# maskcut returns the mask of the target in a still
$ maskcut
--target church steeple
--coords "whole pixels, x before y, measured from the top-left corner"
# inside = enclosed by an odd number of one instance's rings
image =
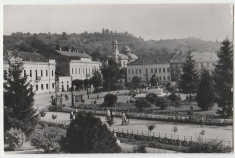
[[[116,39],[115,40],[114,39],[112,43],[113,49],[113,54],[115,58],[116,63],[118,60],[119,51],[118,48],[118,43]]]

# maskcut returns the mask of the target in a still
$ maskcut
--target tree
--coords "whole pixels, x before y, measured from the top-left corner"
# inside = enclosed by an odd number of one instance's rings
[[[63,148],[62,149],[69,153],[118,153],[122,150],[121,149],[117,144],[116,142],[117,140],[109,130],[105,124],[101,122],[100,118],[96,118],[93,114],[90,113],[86,114],[78,113],[76,117],[76,119],[71,122],[67,131],[67,134],[63,144],[62,143]]]
[[[197,93],[196,100],[198,104],[199,107],[203,110],[207,110],[211,107],[213,106],[214,102],[214,96],[215,98],[214,89],[214,85],[212,77],[207,70],[203,69],[201,73],[201,76],[199,84],[197,89]]]
[[[17,52],[13,52],[13,55],[9,61],[9,68],[8,73],[6,76],[6,81],[7,81],[4,85],[4,132],[12,127],[17,128],[19,128],[28,135],[33,129],[36,124],[38,120],[38,116],[36,113],[37,109],[34,109],[33,105],[34,103],[34,94],[32,85],[30,85],[30,82],[27,82],[27,77],[22,76],[23,67],[23,63]]]
[[[227,39],[226,39],[220,44],[222,44],[220,49],[218,52],[218,56],[219,60],[217,65],[216,66],[214,74],[215,87],[216,97],[216,101],[219,107],[223,108],[219,110],[218,109],[218,114],[219,114],[223,117],[229,117],[233,115],[233,94],[232,90],[233,84],[233,47],[231,42]]]
[[[93,77],[91,79],[91,85],[92,83],[96,91],[98,88],[99,88],[102,83],[102,77],[101,73],[97,70],[95,70],[93,74]]]
[[[113,94],[107,94],[106,96],[105,94],[104,101],[105,105],[111,107],[109,106],[113,106],[117,101],[117,96]]]
[[[151,106],[146,99],[138,99],[137,101],[136,99],[135,107],[141,112],[143,112],[145,108],[151,107]]]
[[[72,86],[76,86],[76,89],[81,89],[83,86],[84,82],[81,80],[76,79],[78,80],[73,80],[72,82]]]
[[[193,55],[192,57],[191,52],[189,52],[189,55],[188,53],[187,58],[184,64],[183,65],[182,70],[183,68],[183,73],[180,77],[179,87],[183,90],[183,93],[189,93],[190,95],[190,100],[191,98],[191,93],[192,93],[196,92],[197,82],[198,78],[197,71],[195,68],[195,60],[193,60]]]
[[[135,86],[138,87],[140,83],[140,79],[136,76],[135,75],[132,79],[132,84],[133,82]]]
[[[146,100],[153,104],[155,103],[158,98],[158,96],[157,95],[153,93],[150,93],[146,95]]]
[[[163,97],[157,97],[159,98],[155,101],[155,105],[161,108],[162,109],[166,109],[167,103],[166,104],[166,99]]]
[[[85,79],[84,82],[84,88],[86,89],[90,87],[90,79]]]
[[[151,84],[151,86],[157,86],[158,79],[157,78],[155,74],[153,74],[150,80]]]
[[[67,40],[67,36],[66,32],[62,32],[62,40]]]

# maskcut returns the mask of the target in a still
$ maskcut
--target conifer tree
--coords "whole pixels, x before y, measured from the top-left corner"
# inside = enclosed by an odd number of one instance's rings
[[[195,68],[195,60],[193,60],[193,55],[192,57],[191,52],[189,52],[187,56],[187,58],[184,64],[183,65],[182,70],[183,68],[183,73],[180,77],[179,88],[183,90],[183,93],[189,93],[190,95],[190,100],[191,98],[191,93],[195,93],[196,92],[198,77],[197,70]]]
[[[218,63],[216,66],[214,76],[215,85],[216,97],[216,101],[219,107],[221,107],[221,109],[217,112],[223,117],[229,117],[233,115],[233,94],[232,90],[233,84],[233,47],[231,42],[227,39],[226,39],[220,44],[222,44],[220,49],[217,54],[219,59]]]
[[[201,73],[200,81],[198,85],[197,92],[196,100],[198,104],[199,107],[203,110],[207,110],[214,105],[214,96],[215,98],[214,89],[214,84],[212,76],[209,74],[208,70],[204,69],[203,69]]]
[[[16,52],[13,52],[14,55],[9,60],[9,69],[5,79],[6,79],[6,83],[4,85],[4,132],[12,127],[19,128],[27,134],[29,134],[33,129],[33,128],[37,122],[38,118],[38,116],[36,113],[37,110],[33,108],[34,100],[34,93],[32,87],[28,81],[27,83],[27,77],[24,77],[22,71],[23,73],[23,64],[22,60]]]

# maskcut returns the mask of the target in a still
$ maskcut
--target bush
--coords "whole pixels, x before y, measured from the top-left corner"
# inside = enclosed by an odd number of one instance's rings
[[[53,114],[52,113],[52,118],[53,120],[57,118],[57,115]]]
[[[10,130],[6,131],[5,136],[6,143],[9,145],[9,149],[11,150],[15,150],[21,147],[23,144],[26,138],[25,134],[20,130],[22,129],[11,128]]]
[[[139,111],[142,112],[143,112],[145,108],[150,107],[151,107],[151,106],[146,99],[138,99],[135,104],[135,107],[138,108]]]
[[[144,145],[138,145],[138,147],[132,152],[137,153],[147,153],[146,149]]]
[[[92,114],[90,113],[86,114],[78,113],[76,119],[71,122],[69,128],[68,127],[66,138],[63,139],[63,143],[61,143],[62,147],[65,152],[74,153],[117,153],[121,151],[121,149],[117,144],[116,142],[117,140],[113,135],[108,129],[105,123],[104,125],[100,119],[101,118],[97,118]]]
[[[179,101],[180,99],[181,98],[174,93],[170,94],[168,97],[171,101],[176,102],[174,101]]]
[[[160,97],[156,100],[155,105],[161,108],[162,109],[166,109],[167,105],[166,102],[166,98],[164,97]]]
[[[43,109],[39,111],[40,116],[43,117],[46,115],[45,109],[44,111]]]
[[[52,152],[58,152],[60,151],[60,147],[59,142],[60,141],[63,134],[61,129],[57,127],[53,127],[45,126],[46,127],[40,130],[35,131],[31,139],[31,145],[36,147],[38,149],[43,149],[45,153]]]
[[[107,94],[106,96],[105,94],[104,101],[105,105],[109,107],[113,106],[117,101],[117,96],[113,94]]]
[[[222,141],[208,141],[207,143],[203,143],[203,142],[200,138],[197,143],[193,143],[188,147],[190,147],[189,150],[190,153],[228,153],[232,152],[232,149],[230,147],[226,147],[222,145]]]
[[[153,93],[150,93],[146,95],[146,100],[153,104],[155,103],[158,98],[158,96],[157,95]]]

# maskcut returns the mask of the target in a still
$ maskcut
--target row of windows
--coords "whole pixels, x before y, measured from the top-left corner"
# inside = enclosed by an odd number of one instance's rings
[[[170,72],[170,68],[165,69],[167,68],[158,68],[160,69],[155,68],[151,68],[150,71],[152,74],[155,73],[162,73],[160,72],[166,73],[166,69],[168,73]],[[139,74],[137,73],[141,74],[141,70],[140,68],[138,72],[138,69],[132,69],[132,74]],[[129,68],[128,70],[128,74],[131,74],[131,70]],[[148,69],[145,69],[146,74],[150,73],[148,71]]]
[[[72,68],[72,74],[90,74],[92,70],[92,74],[94,71],[94,67],[93,69],[91,68]]]
[[[170,76],[167,77],[163,76],[165,77],[158,77],[158,80],[161,81],[170,81]],[[133,80],[131,79],[133,78],[129,77],[129,81]],[[139,77],[140,81],[142,81],[142,79],[143,78]]]
[[[39,77],[38,76],[38,70],[35,70],[35,78]],[[40,73],[40,77],[43,77],[44,75],[43,70],[41,70]],[[25,69],[24,71],[24,77],[28,76],[27,75],[27,71]],[[45,76],[48,77],[48,70],[45,71]],[[29,75],[31,78],[32,76],[32,70],[30,70]],[[52,69],[51,73],[53,77],[54,75],[54,71]]]
[[[44,90],[44,84],[40,84],[40,88],[42,89],[40,89],[41,91]],[[47,84],[45,84],[45,89],[48,90],[49,89],[49,85]],[[37,84],[35,85],[37,92],[39,89],[39,85]],[[52,89],[56,88],[55,87],[55,84],[53,82],[52,84]]]

